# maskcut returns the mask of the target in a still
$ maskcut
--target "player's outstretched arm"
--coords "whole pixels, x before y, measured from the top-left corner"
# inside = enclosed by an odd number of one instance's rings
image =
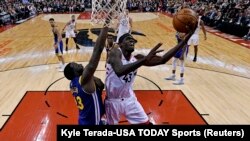
[[[119,77],[128,73],[135,70],[141,66],[146,62],[151,59],[151,58],[155,56],[155,54],[162,51],[163,50],[159,50],[158,51],[159,47],[163,44],[159,43],[151,50],[147,56],[143,56],[143,58],[138,59],[136,62],[125,65],[123,65],[121,60],[122,54],[120,50],[116,48],[114,48],[111,50],[108,62],[110,63],[114,70],[118,77],[119,75]]]
[[[200,23],[204,36],[204,40],[206,40],[207,39],[206,32],[204,24],[204,23],[201,19]]]
[[[177,45],[173,48],[171,49],[166,53],[162,56],[160,56],[154,55],[153,58],[152,56],[150,60],[146,61],[145,62],[143,65],[148,66],[154,66],[164,64],[168,61],[176,54],[178,50],[183,48],[186,44],[190,37],[192,36],[193,32],[194,31],[192,31],[188,33],[183,41],[182,41]],[[138,59],[145,57],[144,56],[140,54],[136,55],[135,57]]]
[[[101,31],[98,37],[95,45],[93,51],[92,55],[89,62],[86,66],[84,71],[83,71],[81,83],[83,85],[87,83],[91,80],[93,80],[93,75],[98,65],[101,55],[102,52],[104,48],[107,35],[108,29],[108,28],[106,25]]]
[[[70,26],[70,22],[67,22],[62,30],[62,33],[69,24]]]
[[[184,46],[185,48],[185,46],[192,35],[193,33],[193,31],[189,32],[185,37],[184,40],[183,40],[173,48],[168,51],[167,53],[162,56],[161,64],[164,64],[168,61],[176,54],[178,50],[182,49]]]

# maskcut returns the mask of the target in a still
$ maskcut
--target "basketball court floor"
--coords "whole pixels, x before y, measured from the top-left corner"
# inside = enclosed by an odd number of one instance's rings
[[[249,90],[250,78],[250,43],[246,42],[242,43],[240,39],[225,35],[207,27],[207,39],[205,42],[201,31],[200,36],[200,42],[197,63],[192,62],[194,49],[191,45],[186,63],[185,76],[185,85],[173,85],[173,81],[168,81],[163,78],[171,76],[171,61],[163,65],[155,67],[144,67],[140,68],[135,82],[134,89],[138,98],[151,120],[156,124],[167,124],[172,125],[181,124],[190,125],[197,124],[201,125],[208,124],[250,124],[250,94]],[[71,14],[56,14],[52,15],[40,15],[26,22],[3,31],[0,36],[0,140],[56,140],[56,124],[77,124],[78,111],[73,98],[69,91],[69,81],[64,78],[63,73],[57,71],[58,61],[54,54],[53,41],[53,37],[48,19],[53,17],[61,30],[70,18]],[[172,18],[161,13],[131,13],[130,16],[134,19],[133,30],[138,34],[133,36],[138,40],[135,52],[145,54],[159,42],[163,43],[162,49],[166,51],[176,45],[175,32],[172,26]],[[92,26],[89,21],[90,13],[84,13],[82,14],[76,14],[79,32],[81,49],[76,51],[72,38],[69,42],[69,52],[64,52],[65,62],[70,62],[75,61],[86,65],[91,55],[93,49],[93,45],[97,37],[99,26]],[[104,50],[95,76],[100,77],[104,82],[105,76],[105,66],[106,53]],[[122,119],[121,124],[127,124],[127,121]],[[177,67],[177,75],[179,79],[179,68]]]

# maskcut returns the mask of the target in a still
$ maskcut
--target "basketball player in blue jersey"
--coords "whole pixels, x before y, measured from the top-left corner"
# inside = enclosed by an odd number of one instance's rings
[[[61,33],[59,31],[58,27],[57,27],[54,19],[52,18],[50,18],[49,21],[52,28],[52,30],[54,37],[54,44],[55,52],[57,56],[60,63],[59,64],[59,71],[63,71],[64,70],[64,66],[65,62],[63,56],[63,45]]]
[[[189,47],[186,43],[186,45],[174,55],[172,64],[173,68],[172,71],[172,75],[170,77],[164,78],[167,80],[175,80],[175,75],[177,63],[178,60],[180,60],[180,80],[177,81],[172,84],[179,85],[185,84],[184,83],[184,73],[185,67],[184,69],[185,65],[184,67],[185,63],[184,65],[185,57],[187,56]],[[178,31],[176,35],[177,41],[177,43],[180,43],[183,39],[185,35],[185,33],[178,33]]]
[[[131,124],[150,124],[149,119],[143,108],[139,102],[138,102],[132,87],[137,73],[137,69],[142,66],[154,66],[164,64],[174,56],[178,50],[182,49],[193,33],[195,31],[191,31],[191,32],[187,34],[184,40],[180,42],[177,46],[171,49],[165,54],[162,56],[157,56],[156,53],[163,51],[158,49],[162,44],[160,43],[155,46],[149,53],[147,56],[140,54],[133,56],[132,54],[134,51],[134,46],[137,41],[133,38],[131,34],[127,33],[123,35],[119,38],[119,47],[113,48],[110,52],[109,57],[107,61],[106,72],[106,78],[105,82],[107,97],[105,101],[105,105],[107,120],[108,124],[112,125],[113,124],[118,124],[120,119],[121,115],[124,115]]]
[[[86,66],[85,68],[80,64],[78,64],[74,62],[70,63],[66,66],[64,70],[64,74],[67,79],[71,81],[70,84],[70,88],[76,101],[79,111],[79,116],[78,121],[80,125],[100,125],[101,117],[103,116],[104,112],[104,106],[102,102],[101,96],[104,85],[101,80],[95,77],[94,78],[94,73],[98,65],[101,55],[102,52],[104,48],[108,29],[107,25],[106,27],[105,25],[98,37],[95,45],[93,51],[92,55],[89,62]],[[107,24],[110,21],[106,21]]]

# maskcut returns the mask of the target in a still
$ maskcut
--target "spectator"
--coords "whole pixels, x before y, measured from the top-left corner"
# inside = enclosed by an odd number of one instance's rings
[[[250,27],[249,30],[247,34],[243,37],[243,39],[248,40],[250,40]]]

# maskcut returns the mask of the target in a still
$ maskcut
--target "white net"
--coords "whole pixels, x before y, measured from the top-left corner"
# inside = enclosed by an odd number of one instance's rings
[[[106,26],[110,26],[113,22],[113,20],[117,18],[120,14],[125,12],[126,8],[127,0],[92,0],[92,6],[91,23],[94,24],[103,24],[108,17],[111,22]]]

